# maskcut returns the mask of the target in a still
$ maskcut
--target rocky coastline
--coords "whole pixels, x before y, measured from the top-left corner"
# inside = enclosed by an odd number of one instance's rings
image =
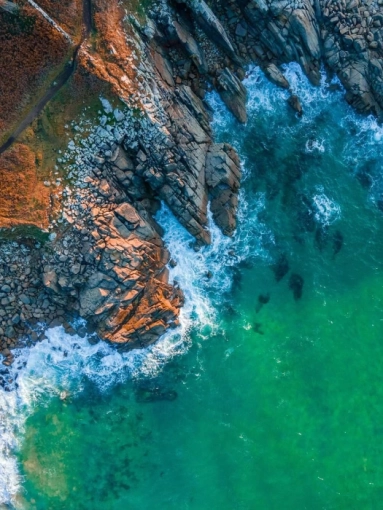
[[[103,100],[98,125],[84,138],[80,122],[76,126],[79,135],[69,142],[67,151],[57,156],[57,165],[64,167],[71,176],[71,184],[56,193],[52,182],[46,183],[56,207],[50,218],[49,239],[0,239],[0,351],[6,365],[12,362],[12,348],[41,339],[38,325],[64,324],[70,332],[69,317],[85,318],[101,339],[115,343],[122,349],[140,348],[152,344],[169,328],[177,327],[179,313],[183,303],[182,289],[169,284],[167,267],[171,257],[162,240],[162,232],[154,217],[163,202],[195,239],[195,250],[209,243],[208,203],[215,222],[225,235],[232,235],[236,226],[236,214],[241,176],[240,162],[233,146],[215,143],[210,126],[211,113],[204,99],[206,92],[215,89],[238,122],[246,122],[246,91],[242,83],[248,64],[258,64],[273,83],[287,90],[291,88],[281,69],[283,63],[298,62],[312,83],[318,86],[322,66],[330,76],[336,74],[346,91],[345,98],[360,113],[381,117],[383,106],[383,1],[281,0],[232,0],[206,3],[202,0],[154,1],[146,8],[144,20],[126,15],[116,1],[94,0],[91,5],[98,36],[108,51],[94,53],[90,42],[81,45],[78,52],[78,69],[108,84],[114,95],[123,101],[124,107],[116,108],[107,100]],[[288,103],[299,117],[303,114],[299,99],[291,93]],[[123,28],[128,22],[131,32]]]

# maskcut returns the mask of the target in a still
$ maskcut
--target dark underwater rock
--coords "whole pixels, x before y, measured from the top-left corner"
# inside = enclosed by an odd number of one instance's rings
[[[289,265],[286,254],[282,253],[278,258],[276,262],[272,267],[273,273],[274,271],[275,278],[277,282],[281,281],[288,272],[289,270]]]
[[[258,302],[262,304],[267,304],[270,300],[270,294],[268,293],[266,294],[260,294],[258,297]]]
[[[254,262],[248,259],[243,259],[245,260],[241,260],[238,264],[238,268],[245,269],[252,269],[254,266]]]
[[[280,192],[280,183],[275,179],[270,178],[270,176],[267,176],[266,183],[266,189],[267,199],[270,201],[274,200],[278,195]]]
[[[381,212],[383,212],[383,198],[381,197],[377,200],[376,205]]]
[[[148,387],[142,387],[135,390],[135,396],[136,402],[141,403],[150,403],[160,401],[173,401],[178,397],[177,392],[173,390],[168,390],[164,391],[157,387],[152,388]]]
[[[302,194],[301,198],[301,202],[298,208],[297,216],[297,220],[298,228],[303,232],[314,232],[316,226],[315,217],[315,212],[312,200],[308,197]]]
[[[258,302],[256,306],[256,313],[258,313],[264,305],[268,303],[270,300],[270,294],[268,293],[264,294],[260,294],[258,297]]]
[[[254,332],[255,332],[261,335],[264,335],[264,333],[261,328],[262,327],[261,323],[255,322],[257,323],[254,323],[252,328]]]
[[[338,230],[336,230],[333,236],[333,254],[334,256],[342,249],[344,240],[342,233]]]
[[[360,169],[356,174],[356,177],[359,182],[363,188],[368,189],[372,188],[373,182],[373,178],[371,174],[368,170],[364,169]]]
[[[237,268],[235,267],[232,269],[233,273],[233,288],[241,288],[242,284],[242,274],[240,270]]]
[[[328,240],[328,227],[326,226],[318,226],[315,233],[315,243],[319,251],[324,251],[322,250],[326,247]]]
[[[304,280],[300,275],[296,273],[292,273],[289,280],[289,288],[292,290],[295,301],[301,299],[303,290]]]
[[[229,317],[233,317],[238,315],[238,314],[234,308],[230,303],[226,303],[223,307],[223,311],[226,316]]]

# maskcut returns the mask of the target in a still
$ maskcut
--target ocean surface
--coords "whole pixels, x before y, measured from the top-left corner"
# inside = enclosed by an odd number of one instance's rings
[[[224,238],[212,224],[213,244],[197,253],[190,246],[191,238],[164,207],[157,218],[166,230],[166,243],[178,264],[171,272],[171,278],[178,281],[187,296],[180,329],[167,335],[150,349],[121,355],[101,342],[91,346],[86,338],[68,337],[60,327],[47,332],[48,339],[19,355],[11,374],[2,374],[19,385],[14,392],[0,392],[0,508],[36,510],[187,510],[373,510],[382,508],[383,490],[383,129],[372,118],[359,117],[344,101],[344,93],[337,82],[323,79],[320,88],[313,88],[295,64],[284,69],[303,105],[304,115],[300,120],[286,103],[287,94],[268,82],[258,68],[251,69],[245,81],[249,93],[247,126],[239,126],[214,94],[207,98],[214,112],[213,125],[217,140],[231,142],[242,156],[244,176],[240,199],[239,226],[233,239]]]

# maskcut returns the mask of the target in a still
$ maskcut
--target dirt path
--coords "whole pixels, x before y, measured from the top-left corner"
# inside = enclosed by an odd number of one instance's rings
[[[73,55],[71,62],[67,64],[65,68],[56,78],[53,84],[48,89],[44,95],[21,122],[8,139],[0,148],[0,155],[11,146],[17,139],[20,135],[34,120],[42,111],[46,105],[65,84],[69,80],[75,69],[77,56],[81,46],[86,40],[90,34],[92,27],[91,0],[83,0],[83,24],[82,37],[80,43],[74,48]],[[57,25],[47,14],[43,15],[47,20],[68,38],[70,36]],[[33,0],[28,0],[31,5],[37,6],[37,10],[42,11]]]
[[[33,0],[28,0],[28,3],[33,7],[39,12],[42,14],[42,15],[48,22],[50,24],[59,32],[73,45],[73,41],[69,34],[62,29],[60,25],[59,25]]]

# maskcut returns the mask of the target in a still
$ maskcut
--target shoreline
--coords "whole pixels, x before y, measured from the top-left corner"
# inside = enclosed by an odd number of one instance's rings
[[[69,142],[67,152],[56,160],[72,176],[73,182],[62,190],[60,224],[54,220],[50,223],[50,241],[36,249],[33,272],[28,266],[22,275],[23,255],[20,249],[20,279],[14,278],[5,265],[0,273],[0,297],[5,313],[2,318],[3,351],[12,345],[20,323],[47,317],[50,322],[68,312],[92,321],[99,337],[130,349],[153,344],[167,329],[178,326],[178,315],[183,303],[182,289],[168,284],[167,265],[171,256],[164,245],[161,230],[154,217],[162,201],[166,203],[178,220],[196,240],[196,248],[211,242],[207,225],[207,207],[210,202],[214,220],[223,233],[230,236],[235,231],[241,173],[238,155],[230,144],[214,143],[209,112],[203,101],[207,90],[215,89],[230,112],[241,122],[246,122],[246,91],[242,83],[245,65],[256,61],[271,82],[289,92],[288,102],[298,115],[303,114],[299,98],[292,93],[289,82],[278,66],[293,59],[289,57],[293,43],[300,51],[298,61],[311,82],[318,85],[320,67],[323,62],[338,75],[346,90],[346,98],[357,110],[380,115],[379,84],[383,77],[374,59],[381,46],[370,43],[368,47],[358,43],[337,61],[327,50],[329,37],[333,37],[332,52],[342,44],[347,31],[342,29],[338,35],[329,32],[330,11],[319,17],[309,2],[300,0],[295,8],[288,4],[283,8],[272,2],[263,7],[250,1],[244,9],[231,0],[232,15],[221,6],[215,13],[204,1],[189,0],[176,5],[164,2],[152,5],[145,25],[131,18],[133,31],[130,39],[110,34],[107,18],[99,35],[108,44],[119,45],[118,57],[111,57],[95,53],[84,38],[79,47],[79,64],[111,85],[113,92],[126,103],[125,111],[114,107],[105,99],[96,124],[84,141],[81,124],[75,125],[79,135]],[[355,86],[355,75],[347,70],[350,63],[367,58],[372,79],[365,76]],[[92,8],[109,16],[112,24],[124,22],[114,5],[106,6],[97,0]],[[281,28],[272,20],[280,9],[289,15]],[[32,298],[24,293],[32,271],[37,287],[32,286]],[[262,36],[258,39],[260,29],[271,31],[274,43]],[[365,22],[378,29],[378,19],[375,14]],[[113,58],[114,71],[121,74],[117,84],[110,73]],[[358,37],[369,36],[362,22]],[[354,7],[350,14],[345,7],[344,16],[352,16],[359,7]],[[84,9],[88,33],[91,22]],[[281,54],[282,40],[287,43]],[[363,85],[369,80],[368,91]]]
[[[141,35],[145,43],[140,51],[149,51],[141,76],[144,84],[134,100],[123,109],[102,98],[98,120],[86,138],[82,135],[86,125],[75,119],[77,138],[73,137],[66,152],[57,154],[57,164],[71,174],[71,182],[57,187],[52,179],[48,186],[54,196],[61,193],[62,211],[56,213],[50,227],[49,240],[40,241],[25,239],[25,250],[11,241],[0,241],[0,341],[0,351],[11,348],[24,350],[18,363],[13,366],[0,383],[3,391],[17,381],[8,384],[6,378],[17,371],[28,358],[28,345],[16,345],[19,329],[23,323],[46,320],[48,328],[66,324],[66,334],[83,336],[88,333],[80,322],[78,329],[70,324],[72,319],[91,320],[87,325],[100,341],[93,351],[86,346],[86,352],[101,353],[91,368],[94,377],[101,366],[103,381],[110,377],[110,385],[119,380],[117,371],[128,372],[131,368],[125,349],[138,349],[132,356],[142,356],[140,363],[148,352],[154,352],[167,333],[180,331],[179,316],[190,296],[183,294],[191,291],[186,285],[176,284],[174,274],[169,277],[168,266],[173,267],[172,252],[167,244],[166,230],[156,214],[164,202],[174,216],[170,228],[176,224],[185,228],[193,241],[183,232],[178,246],[187,247],[192,241],[196,250],[205,249],[211,237],[218,254],[228,249],[228,244],[222,248],[223,240],[229,240],[229,236],[223,237],[223,233],[234,234],[236,226],[241,163],[232,146],[214,139],[212,120],[209,116],[209,108],[198,95],[196,83],[210,81],[211,75],[197,75],[194,60],[184,79],[178,71],[187,64],[178,65],[180,53],[168,55],[169,47],[153,50],[152,44],[157,44],[156,35],[148,42],[148,36]],[[54,381],[55,386],[46,386],[53,396],[64,401],[70,393],[65,389],[59,394],[61,379],[58,383],[52,375],[62,361],[65,369],[69,358],[72,364],[66,375],[71,374],[72,378],[67,384],[75,386],[85,372],[81,371],[83,359],[81,349],[74,346],[76,342],[65,336],[61,339],[56,339],[47,350],[37,348],[31,364],[27,369],[34,375],[33,369],[40,369],[31,385],[45,390],[44,383]],[[245,357],[255,350],[252,342],[265,339],[269,349],[267,322],[257,315],[262,307],[267,305],[270,295],[258,293],[268,289],[254,287],[255,294],[249,300],[246,323],[236,322],[231,335],[236,339],[235,327],[243,328],[241,339],[249,350],[237,362],[231,374],[232,379],[219,378],[226,397],[228,384],[240,392],[240,383],[236,389],[234,372],[250,360],[256,363],[260,350],[251,358]],[[279,328],[277,319],[273,325],[275,336],[273,346],[280,345],[277,338],[282,330],[290,340],[286,348],[280,351],[286,355],[277,369],[276,348],[262,367],[266,374],[276,370],[285,389],[285,373],[292,365],[290,354],[296,348],[295,337],[302,342],[297,356],[309,363],[312,358],[308,352],[312,345],[308,336],[311,324],[307,323],[304,336],[297,335],[293,309],[286,307],[283,312],[291,312],[290,329],[283,322]],[[285,289],[280,298],[299,307],[302,291],[304,300],[309,284],[300,277],[301,267],[290,267],[282,257],[282,267]],[[323,228],[320,233],[327,235],[332,218],[338,219],[340,213],[334,196],[317,190],[317,195],[328,200],[323,204],[311,204],[311,210],[320,215],[317,221]],[[323,251],[313,243],[322,241],[329,264],[343,256],[343,238],[335,237],[338,227],[329,237],[316,238],[313,231],[308,235],[314,250]],[[283,86],[284,82],[273,67],[265,73],[269,80],[279,83],[281,92],[295,98],[296,111],[292,109],[289,114],[299,116],[299,96],[294,95],[293,74],[275,65],[284,79],[291,81],[290,89]],[[210,415],[216,420],[225,419],[224,427],[228,430],[227,421],[238,400],[229,401],[231,405],[218,408],[219,413]],[[254,381],[254,365],[249,364],[246,374],[246,391],[249,395],[248,405],[257,400],[256,392],[248,393]],[[200,282],[204,277],[221,292],[223,287],[216,284],[219,278],[208,266],[208,272],[196,271]],[[306,386],[302,390],[301,408],[307,420],[312,420],[312,409],[307,404]],[[216,361],[228,358],[238,345],[223,345]],[[301,372],[307,375],[307,388],[315,393],[318,386],[302,363]],[[301,289],[295,293],[286,274],[286,265],[289,275],[301,278]],[[265,392],[270,402],[270,424],[272,424],[277,393]],[[109,360],[103,366],[99,359],[117,354],[127,362],[116,367],[115,359]],[[199,21],[200,31],[196,30],[195,42],[201,48],[206,36],[200,33],[206,20]],[[31,407],[21,412],[15,430],[21,429]],[[240,102],[230,100],[232,109],[243,118],[244,112]],[[178,26],[178,36],[182,35],[183,47],[195,47]],[[259,389],[268,387],[263,382],[274,383],[276,378],[274,371],[269,378],[260,379]],[[165,347],[159,355],[159,363],[165,363],[170,352]],[[146,102],[138,113],[133,106],[141,96]],[[294,437],[301,424],[298,420],[288,431]],[[1,332],[11,326],[17,335],[9,337]],[[331,327],[327,325],[328,347],[333,344]],[[269,265],[271,281],[278,285],[273,267]],[[186,264],[196,264],[190,255],[191,249],[185,255]],[[310,149],[320,151],[320,141],[314,140]],[[29,392],[19,405],[24,405],[34,392],[28,387]],[[11,452],[9,437],[3,436],[3,444]],[[51,371],[45,380],[39,377],[47,367]],[[344,395],[348,395],[347,374],[345,369]],[[192,377],[197,379],[196,366],[189,366]],[[152,88],[146,97],[142,91],[148,83]],[[322,354],[323,370],[327,371],[326,354]],[[211,216],[216,220],[210,233],[208,227]],[[221,91],[221,98],[228,107],[229,98]],[[216,206],[209,218],[209,200]],[[44,340],[44,332],[37,334],[36,343]],[[211,420],[213,438],[216,433],[216,422]],[[239,430],[245,422],[233,420]],[[322,452],[323,443],[319,438],[317,451]],[[332,367],[336,368],[336,356],[331,356]],[[241,74],[238,70],[232,74],[240,81]],[[71,354],[65,360],[65,344]],[[271,295],[271,305],[275,307],[275,294]],[[320,356],[322,346],[318,343],[316,353]],[[333,389],[337,389],[337,378],[333,377]],[[193,429],[193,419],[184,423]],[[241,21],[238,32],[243,34],[244,28]],[[227,83],[235,84],[225,72]],[[202,361],[198,360],[198,370],[203,370]],[[236,89],[242,102],[242,88]],[[347,398],[344,398],[344,412],[347,412]],[[338,90],[337,100],[345,101]],[[9,253],[4,255],[3,248],[7,246]],[[303,100],[303,117],[307,114]],[[228,445],[233,437],[227,433]],[[206,288],[202,287],[198,290],[203,295]],[[320,418],[317,431],[322,431]],[[325,90],[332,94],[330,84]],[[226,312],[235,314],[234,307]],[[333,246],[334,239],[338,239],[338,245]],[[25,377],[21,367],[20,379]],[[230,367],[222,365],[230,374]],[[250,418],[248,432],[253,424]],[[212,48],[204,46],[206,53]],[[4,336],[8,338],[4,349]],[[181,271],[183,266],[172,268]],[[213,396],[218,400],[222,393]],[[252,439],[249,433],[244,440]],[[256,216],[256,211],[246,211]],[[241,275],[237,274],[239,287]],[[202,422],[204,409],[201,405]],[[292,394],[286,390],[285,397]],[[366,401],[360,397],[359,404]],[[333,105],[335,96],[330,96]],[[349,307],[353,300],[350,294]],[[328,301],[336,306],[337,301]],[[335,347],[331,353],[338,353]],[[343,308],[347,311],[347,301]],[[324,374],[319,370],[319,378]],[[327,403],[324,396],[322,404]],[[229,256],[235,258],[235,252]]]

